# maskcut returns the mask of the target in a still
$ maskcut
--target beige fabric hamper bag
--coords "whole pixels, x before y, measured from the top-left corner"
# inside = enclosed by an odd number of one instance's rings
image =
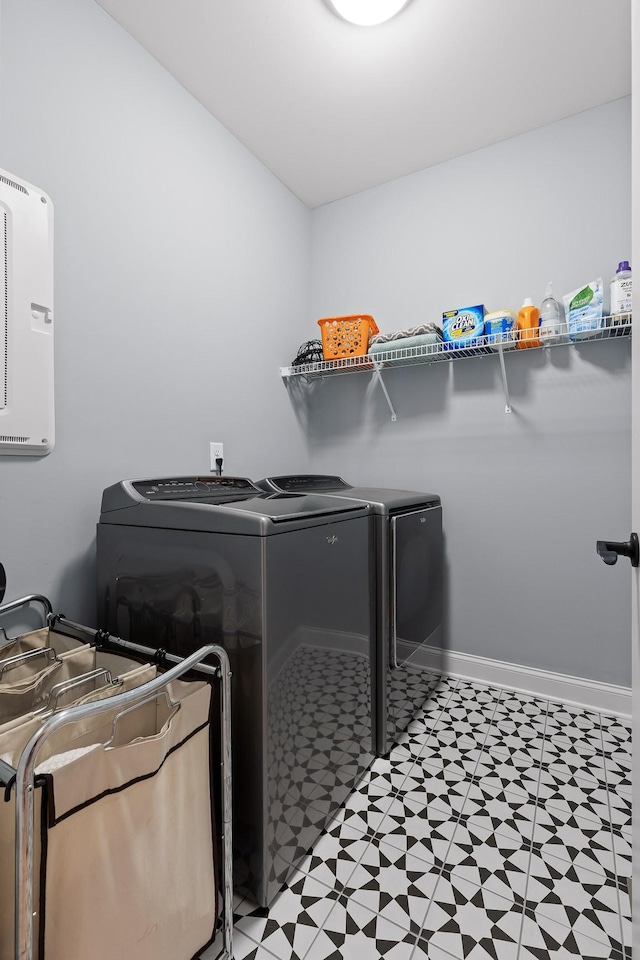
[[[162,693],[149,703],[124,714],[113,728],[111,712],[102,718],[101,740],[113,737],[111,745],[100,743],[82,751],[90,734],[71,744],[68,752],[54,755],[37,769],[47,777],[46,831],[42,836],[41,927],[41,957],[52,960],[190,960],[213,940],[217,910],[216,874],[214,867],[209,718],[211,691],[208,683],[175,681],[166,689],[178,708],[172,707]]]
[[[21,635],[13,639],[9,639],[4,629],[0,627],[0,662],[7,658],[48,646],[52,647],[58,654],[75,649],[85,642],[53,631],[48,627],[44,627]]]
[[[15,791],[11,790],[8,803],[0,791],[0,960],[14,960],[15,954],[14,940],[15,936]],[[0,757],[15,768],[24,747],[32,735],[41,726],[42,718],[36,715],[31,714],[0,725]],[[60,751],[68,749],[69,744],[85,746],[96,742],[96,728],[99,735],[103,733],[104,717],[91,721],[85,720],[61,729],[46,742],[38,757],[40,762]],[[145,664],[134,667],[121,675],[122,683],[116,686],[108,686],[89,693],[74,701],[74,705],[113,696],[148,682],[157,676],[157,667]],[[36,949],[39,941],[40,866],[41,862],[40,843],[42,831],[46,829],[46,823],[42,823],[41,816],[47,812],[41,810],[42,789],[35,789],[34,800],[36,830],[34,836],[34,927],[33,942]],[[131,660],[117,658],[131,668]],[[84,657],[88,652],[87,648],[82,647]],[[38,950],[34,949],[34,956],[38,956]]]

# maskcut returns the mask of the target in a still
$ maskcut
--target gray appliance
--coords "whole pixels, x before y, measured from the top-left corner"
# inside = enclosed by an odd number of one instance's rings
[[[391,489],[351,486],[338,476],[324,475],[292,475],[266,478],[256,484],[265,490],[330,496],[369,505],[374,513],[375,590],[374,667],[373,681],[374,709],[374,747],[379,756],[386,755],[417,711],[425,702],[437,685],[443,668],[443,542],[441,498],[433,494]]]
[[[373,515],[366,504],[315,496],[265,493],[243,477],[185,477],[124,481],[104,490],[97,532],[98,623],[116,635],[184,656],[204,643],[222,644],[230,658],[232,673],[232,707],[234,886],[261,904],[267,906],[372,761],[370,665]]]

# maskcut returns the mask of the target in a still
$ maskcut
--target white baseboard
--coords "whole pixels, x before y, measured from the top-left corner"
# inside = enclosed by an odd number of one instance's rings
[[[581,678],[453,651],[444,651],[444,669],[449,676],[483,683],[544,698],[550,700],[579,706],[598,712],[625,717],[631,717],[631,688]]]
[[[424,644],[413,663],[427,669],[453,677],[473,681],[603,713],[627,718],[631,717],[632,692],[629,688],[464,653],[446,650]],[[330,649],[344,650],[366,655],[369,641],[365,636],[318,628],[299,627],[291,639],[294,648],[301,644]],[[285,658],[292,652],[287,648]]]

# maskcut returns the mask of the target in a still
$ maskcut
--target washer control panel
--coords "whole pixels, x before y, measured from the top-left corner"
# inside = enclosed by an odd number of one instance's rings
[[[138,495],[148,500],[174,500],[181,499],[196,500],[200,499],[207,500],[212,497],[219,497],[258,494],[262,493],[248,478],[198,476],[194,477],[190,476],[134,481],[132,485]]]

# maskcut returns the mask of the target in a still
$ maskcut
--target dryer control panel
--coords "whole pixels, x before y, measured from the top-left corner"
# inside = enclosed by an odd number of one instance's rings
[[[260,482],[260,486],[265,485],[271,489],[286,492],[308,493],[313,492],[332,492],[352,489],[352,487],[339,476],[325,475],[286,475],[288,476],[272,477]]]

